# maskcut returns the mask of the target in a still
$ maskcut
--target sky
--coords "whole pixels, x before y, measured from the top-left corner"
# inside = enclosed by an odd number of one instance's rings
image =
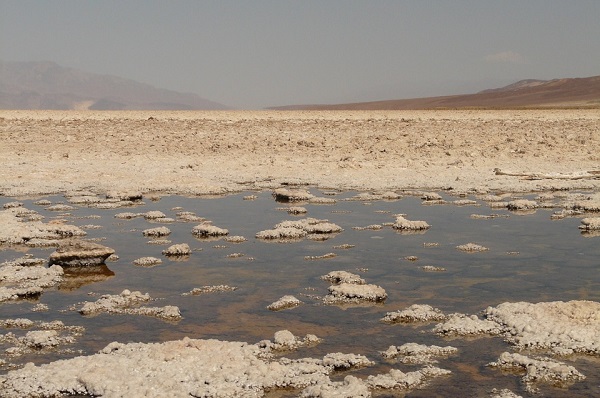
[[[0,61],[52,61],[67,67],[132,79],[161,88],[191,93],[238,109],[258,109],[276,105],[356,102],[469,93],[505,85],[524,79],[600,76],[600,0],[405,0],[386,1],[318,0],[217,0],[213,1],[185,0],[0,0]]]

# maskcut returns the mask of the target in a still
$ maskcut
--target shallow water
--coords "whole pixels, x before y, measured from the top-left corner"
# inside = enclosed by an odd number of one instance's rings
[[[120,260],[111,262],[88,283],[80,278],[46,291],[36,300],[0,303],[1,319],[61,320],[67,325],[85,326],[86,332],[69,348],[88,355],[113,342],[156,342],[189,337],[255,342],[271,338],[276,331],[286,328],[299,337],[311,332],[324,339],[318,346],[287,354],[291,357],[321,356],[330,352],[362,353],[379,364],[352,373],[364,376],[383,372],[394,366],[406,372],[420,367],[383,361],[378,351],[409,342],[456,346],[460,353],[440,361],[438,366],[454,372],[421,390],[412,391],[405,396],[487,396],[492,388],[508,388],[525,396],[519,376],[488,368],[486,364],[497,359],[501,352],[513,350],[501,338],[443,339],[429,332],[434,325],[388,325],[379,321],[387,313],[418,303],[429,304],[447,313],[457,312],[473,314],[506,301],[600,300],[600,237],[587,237],[579,231],[580,218],[550,219],[553,209],[539,209],[531,215],[492,208],[477,198],[478,206],[424,205],[417,196],[389,201],[343,201],[357,193],[345,192],[329,196],[339,200],[334,205],[298,204],[308,209],[307,215],[293,216],[282,210],[294,204],[275,202],[269,192],[249,192],[217,198],[166,197],[130,208],[103,210],[79,206],[69,213],[51,211],[32,203],[41,198],[19,200],[46,217],[44,223],[58,217],[78,226],[97,225],[103,228],[86,230],[89,237],[116,250]],[[149,293],[155,306],[177,305],[184,319],[176,323],[145,316],[102,314],[87,318],[68,308],[78,303],[96,300],[100,294],[118,294],[125,288]],[[322,305],[314,296],[325,296],[329,284],[319,278],[336,269],[359,274],[369,283],[381,285],[389,295],[385,303],[343,307]],[[345,230],[325,241],[304,240],[288,243],[265,242],[254,238],[255,234],[280,222],[307,217],[329,220]],[[176,208],[197,213],[233,235],[244,235],[249,241],[237,244],[218,239],[196,239],[190,232],[197,222],[156,223],[140,218],[124,220],[114,218],[116,213],[158,210],[175,219]],[[543,396],[592,396],[600,393],[600,363],[597,358],[579,357],[566,360],[588,377],[566,389],[540,385]],[[173,232],[166,238],[175,243],[188,243],[194,252],[182,262],[160,255],[168,245],[148,244],[141,231],[163,225]],[[396,213],[405,213],[409,220],[426,220],[432,227],[424,233],[402,234],[387,226],[380,230],[359,230],[352,228],[394,222]],[[77,354],[51,351],[13,358],[0,353],[0,358],[17,365],[30,361],[38,364]],[[54,249],[0,247],[0,262],[30,254],[46,259]],[[289,293],[306,303],[298,308],[276,312],[268,311],[266,306]],[[235,291],[189,296],[181,296],[195,287],[223,284],[238,287]],[[161,257],[163,264],[147,268],[135,266],[132,261],[143,256]],[[456,246],[470,242],[489,247],[489,252],[463,253]],[[304,256],[317,256],[332,252],[338,256],[328,259],[306,260]],[[420,268],[429,265],[446,268],[445,272],[427,272]],[[36,303],[48,304],[48,312],[31,312]],[[473,219],[471,214],[502,216],[491,219]],[[54,203],[67,201],[62,196],[44,198]],[[16,199],[0,197],[0,206]],[[242,200],[248,194],[258,195],[257,200]],[[333,248],[342,244],[356,245],[348,249]],[[311,192],[323,197],[323,192],[312,188]],[[227,257],[234,253],[243,253],[239,258]],[[417,256],[417,261],[409,261],[406,256]],[[342,378],[349,373],[343,372],[334,377]],[[459,198],[443,196],[450,202]],[[288,396],[280,391],[272,396]],[[9,347],[0,343],[0,350]]]

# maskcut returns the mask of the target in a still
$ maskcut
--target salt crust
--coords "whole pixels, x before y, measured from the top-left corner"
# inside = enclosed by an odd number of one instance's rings
[[[303,214],[307,213],[307,209],[303,207],[295,206],[288,208],[287,211],[290,214],[298,215],[299,214]]]
[[[171,234],[171,230],[169,228],[162,226],[164,227],[159,227],[155,228],[147,229],[142,232],[143,236],[150,237],[162,237]]]
[[[193,396],[214,397],[263,397],[266,391],[291,388],[304,389],[299,396],[306,397],[371,397],[370,390],[391,389],[409,389],[421,386],[429,379],[450,373],[449,371],[433,367],[426,367],[417,371],[406,373],[393,369],[387,374],[371,376],[364,380],[348,375],[343,382],[333,382],[328,375],[337,370],[368,366],[374,364],[362,355],[338,353],[326,354],[323,359],[303,358],[299,359],[275,358],[272,353],[292,350],[320,342],[316,336],[308,335],[301,340],[285,329],[275,333],[273,341],[266,340],[255,344],[214,340],[196,340],[187,338],[163,343],[134,343],[124,344],[113,342],[96,354],[58,361],[38,366],[29,363],[22,368],[0,376],[0,394],[7,398],[27,396],[59,396],[63,394],[75,394],[101,396],[107,398],[130,396],[159,397],[167,396],[176,398]]]
[[[360,285],[349,283],[342,283],[338,285],[333,285],[328,288],[329,292],[323,299],[323,304],[336,304],[351,303],[372,302],[379,302],[383,301],[387,298],[387,294],[383,288],[379,286],[371,284],[364,284]]]
[[[158,265],[162,263],[162,260],[158,258],[152,257],[142,257],[135,260],[133,261],[134,265],[148,267]]]
[[[522,396],[516,394],[508,389],[503,389],[497,390],[499,389],[492,389],[490,398],[522,398]]]
[[[473,243],[469,243],[461,245],[460,245],[456,247],[458,250],[466,252],[479,252],[486,251],[490,250],[486,247]]]
[[[442,347],[434,345],[427,346],[415,343],[407,343],[397,347],[393,345],[389,347],[386,351],[382,351],[381,354],[385,359],[399,359],[400,362],[404,363],[427,364],[436,363],[435,357],[446,357],[459,351],[457,348],[449,346]]]
[[[164,320],[175,321],[182,319],[179,309],[175,306],[153,307],[142,307],[141,304],[150,302],[151,298],[147,293],[143,294],[138,291],[130,291],[126,289],[118,295],[104,295],[95,302],[85,302],[79,311],[82,315],[95,315],[99,313],[120,314],[132,314],[153,316]]]
[[[463,336],[472,335],[470,336],[481,335],[500,335],[503,331],[501,327],[498,323],[488,320],[483,320],[474,315],[469,316],[464,314],[455,313],[448,316],[447,320],[444,322],[436,325],[433,330],[435,333],[446,336],[454,336],[458,335]]]
[[[228,285],[214,285],[212,286],[204,286],[192,289],[191,291],[184,293],[182,293],[182,296],[195,295],[218,292],[224,292],[233,291],[237,289],[237,287],[232,287]]]
[[[325,275],[321,276],[321,279],[337,284],[344,283],[356,284],[361,285],[366,283],[366,281],[358,275],[345,271],[333,271]]]
[[[600,303],[591,301],[576,301],[565,302],[560,301],[550,302],[543,302],[535,304],[526,302],[506,303],[501,304],[496,307],[488,307],[485,311],[486,318],[500,325],[506,333],[506,339],[520,348],[535,349],[550,349],[559,354],[582,353],[587,354],[600,355]]]
[[[273,240],[298,239],[303,238],[311,234],[328,234],[341,232],[343,229],[337,225],[329,222],[328,220],[321,220],[313,218],[306,218],[306,219],[287,221],[283,221],[275,225],[274,229],[260,231],[256,234],[256,238],[261,239]]]
[[[440,310],[429,305],[423,304],[414,304],[404,310],[400,310],[393,312],[388,312],[381,320],[385,322],[394,323],[430,322],[443,320],[447,317]]]
[[[187,243],[183,243],[181,244],[175,244],[170,246],[162,251],[162,254],[166,256],[173,257],[182,256],[186,256],[191,254],[191,250],[188,244]]]
[[[285,309],[293,308],[298,306],[302,304],[302,301],[291,295],[285,295],[276,301],[267,306],[267,309],[274,311],[279,311]]]
[[[27,264],[23,265],[16,264],[12,262],[0,263],[0,302],[38,295],[42,293],[44,288],[55,286],[63,280],[64,269],[58,265],[53,265],[47,268],[37,265],[31,265]]]
[[[503,352],[500,356],[498,360],[488,365],[505,370],[523,370],[526,372],[522,379],[526,386],[526,390],[531,393],[535,393],[537,390],[533,384],[541,382],[551,384],[558,387],[563,387],[574,382],[584,380],[586,377],[578,371],[574,367],[553,359],[547,358],[541,358],[535,359],[516,353]]]
[[[81,236],[85,236],[87,232],[75,226],[59,223],[43,223],[39,221],[23,222],[19,217],[19,210],[22,208],[12,208],[6,210],[0,211],[0,224],[2,227],[0,230],[0,244],[26,244],[33,239],[58,240],[68,237]]]
[[[297,189],[279,188],[274,190],[272,194],[277,201],[293,202],[300,201],[307,201],[315,197],[309,192],[305,190]]]
[[[579,226],[579,230],[580,229],[587,231],[596,230],[600,230],[600,217],[594,217],[592,218],[585,218],[581,220],[582,225]]]
[[[77,267],[82,266],[90,266],[103,264],[107,258],[115,253],[114,249],[92,242],[74,239],[61,243],[60,246],[49,256],[49,265],[56,264],[63,266],[73,266]]]
[[[394,224],[393,225],[393,229],[404,230],[415,230],[417,231],[422,230],[426,230],[430,228],[430,226],[427,222],[423,221],[412,221],[408,220],[402,216],[398,215]]]
[[[196,226],[192,229],[192,234],[199,237],[220,236],[224,236],[229,234],[228,230],[214,226],[209,223],[203,223]]]
[[[540,207],[538,203],[535,201],[533,201],[525,199],[516,199],[518,200],[513,200],[508,202],[506,206],[508,210],[513,210],[517,211],[522,210],[531,210],[536,209]]]
[[[5,343],[11,343],[15,345],[6,349],[5,353],[11,356],[18,356],[26,354],[36,353],[42,350],[52,349],[60,345],[72,343],[84,332],[84,328],[77,326],[66,326],[60,321],[45,322],[35,321],[35,322],[28,319],[20,318],[16,319],[7,319],[0,322],[0,326],[14,330],[4,335],[0,335],[0,339]],[[17,336],[18,331],[14,329],[26,330],[36,328],[38,330],[30,330],[21,336]]]
[[[223,239],[227,242],[232,243],[241,243],[247,241],[247,239],[243,236],[235,235],[237,236],[227,236]]]

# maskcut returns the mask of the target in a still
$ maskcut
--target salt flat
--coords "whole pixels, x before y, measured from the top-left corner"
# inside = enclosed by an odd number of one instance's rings
[[[437,111],[186,111],[177,112],[157,111],[0,111],[0,194],[11,196],[65,192],[85,188],[100,192],[129,189],[146,192],[157,191],[185,194],[227,193],[244,189],[277,187],[283,184],[307,184],[329,188],[371,190],[386,190],[415,188],[490,191],[533,191],[542,189],[595,188],[600,186],[598,175],[587,173],[600,170],[600,114],[595,110],[441,110]]]

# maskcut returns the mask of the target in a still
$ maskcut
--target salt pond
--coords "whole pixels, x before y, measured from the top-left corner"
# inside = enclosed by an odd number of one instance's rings
[[[286,328],[296,336],[316,335],[322,342],[285,354],[289,358],[320,358],[338,352],[365,355],[374,365],[331,374],[332,381],[351,375],[362,379],[398,368],[407,373],[423,366],[384,357],[380,352],[409,343],[458,348],[452,355],[436,358],[436,365],[452,373],[432,380],[425,388],[410,391],[409,396],[490,396],[492,389],[507,389],[526,396],[532,385],[522,382],[523,370],[500,370],[489,365],[505,352],[518,350],[499,336],[442,336],[431,331],[437,323],[383,323],[386,313],[407,308],[414,304],[428,304],[446,314],[458,313],[481,316],[485,308],[507,302],[538,302],[580,300],[600,301],[600,235],[578,229],[583,217],[595,217],[593,212],[560,218],[551,216],[575,195],[559,192],[543,195],[540,207],[513,212],[475,195],[459,197],[441,193],[442,199],[422,201],[430,196],[411,191],[398,200],[349,192],[311,190],[312,195],[336,200],[277,203],[270,191],[248,192],[217,198],[155,197],[125,208],[103,209],[72,203],[62,196],[18,200],[24,207],[45,217],[43,221],[62,220],[87,232],[85,238],[114,249],[118,258],[88,269],[65,269],[64,281],[37,296],[0,303],[0,320],[25,318],[35,323],[24,328],[10,324],[0,327],[0,368],[3,374],[28,362],[39,364],[76,356],[94,354],[112,342],[161,342],[189,338],[257,343]],[[600,394],[600,360],[596,355],[570,355],[559,357],[587,378],[555,386],[550,383],[534,384],[544,395],[577,397]],[[148,293],[148,307],[177,307],[182,318],[156,317],[151,312],[80,314],[85,303],[96,302],[104,295],[119,295],[124,291]],[[386,298],[331,305],[325,298],[331,285],[321,277],[333,271],[346,271],[385,291]],[[287,220],[305,220],[309,217],[341,226],[342,232],[311,234],[287,241],[256,239],[257,234]],[[27,342],[26,335],[43,322],[62,321],[66,329],[46,328],[58,343],[15,352],[16,340]],[[24,256],[47,259],[55,248],[0,245],[0,263]],[[425,220],[429,229],[408,230],[393,228],[399,214],[409,220]],[[230,234],[202,235],[191,233],[200,222],[200,217],[211,221],[214,227]],[[302,303],[274,312],[267,307],[288,294]],[[164,256],[163,251],[174,244],[187,244],[191,252],[184,256]],[[518,199],[536,200],[540,194],[506,196],[500,199],[508,203]],[[268,396],[298,396],[299,390],[269,391]],[[488,249],[468,251],[456,248],[470,243]],[[17,206],[14,198],[0,198],[0,205]],[[160,260],[141,267],[138,260],[149,257]],[[390,390],[375,390],[374,395],[394,395]],[[553,353],[518,351],[533,356]],[[307,212],[287,211],[301,205]],[[163,217],[143,217],[161,211]],[[159,229],[170,233],[148,234]],[[54,206],[66,203],[74,208]]]

